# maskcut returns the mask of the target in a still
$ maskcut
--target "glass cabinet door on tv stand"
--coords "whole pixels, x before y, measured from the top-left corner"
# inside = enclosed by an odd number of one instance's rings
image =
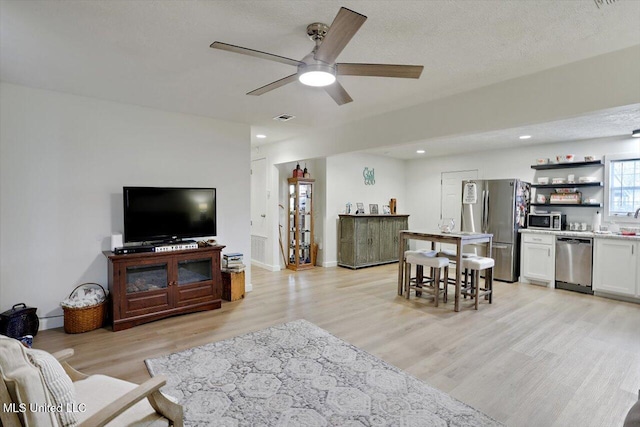
[[[312,254],[313,250],[313,187],[314,179],[306,178],[288,178],[289,190],[288,213],[288,263],[287,268],[294,270],[312,268],[315,260]]]

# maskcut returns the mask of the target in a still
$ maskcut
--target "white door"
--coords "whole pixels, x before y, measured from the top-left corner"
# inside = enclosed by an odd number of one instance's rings
[[[468,170],[466,171],[459,171],[443,172],[441,175],[441,218],[453,218],[455,222],[454,231],[460,231],[462,196],[462,180],[477,179],[478,170]],[[442,249],[446,249],[455,250],[455,246],[442,244]]]
[[[441,176],[441,218],[453,218],[455,222],[454,231],[460,231],[462,198],[462,180],[477,179],[478,170],[469,170],[467,171],[443,172]]]
[[[266,188],[267,184],[266,173],[266,159],[252,160],[251,171],[251,235],[265,237],[267,236],[266,215],[267,209]]]

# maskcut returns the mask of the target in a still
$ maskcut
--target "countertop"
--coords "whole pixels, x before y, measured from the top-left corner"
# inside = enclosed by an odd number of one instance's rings
[[[519,232],[522,233],[555,235],[556,236],[581,237],[586,237],[608,239],[627,240],[636,241],[640,241],[640,236],[637,235],[633,236],[622,235],[609,233],[597,233],[586,231],[573,231],[565,230],[561,231],[549,230],[527,229],[520,229]]]
[[[397,217],[407,217],[410,215],[408,214],[338,214],[340,218],[341,217],[359,217],[357,218],[364,217],[392,217],[390,218]]]

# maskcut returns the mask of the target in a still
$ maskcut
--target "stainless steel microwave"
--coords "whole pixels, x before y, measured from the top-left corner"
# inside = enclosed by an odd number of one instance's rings
[[[532,229],[553,230],[561,230],[566,228],[566,215],[558,213],[528,213],[528,228]]]

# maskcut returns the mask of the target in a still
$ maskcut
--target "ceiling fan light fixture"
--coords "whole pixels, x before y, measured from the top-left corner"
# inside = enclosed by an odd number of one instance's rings
[[[258,96],[299,80],[304,85],[319,87],[323,87],[325,92],[340,106],[354,101],[336,78],[337,74],[353,76],[408,78],[416,79],[420,77],[424,67],[420,65],[357,63],[336,63],[338,57],[367,19],[366,16],[349,9],[341,7],[330,26],[316,22],[307,26],[307,34],[315,44],[314,49],[301,60],[297,60],[257,50],[215,41],[209,46],[212,48],[272,61],[297,67],[297,72],[281,78],[247,93],[247,95]],[[613,0],[597,0],[601,1],[615,1]]]
[[[299,66],[299,74],[298,78],[301,83],[308,86],[319,87],[327,86],[333,84],[336,80],[335,69],[329,65],[321,64],[309,64],[304,66]]]

